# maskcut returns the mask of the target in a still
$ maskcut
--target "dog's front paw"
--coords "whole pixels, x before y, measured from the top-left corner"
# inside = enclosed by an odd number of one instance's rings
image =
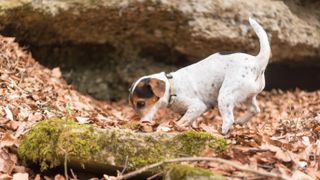
[[[182,120],[179,120],[176,124],[181,127],[186,127],[190,126],[190,122],[186,120],[180,119]]]
[[[190,125],[190,123],[188,121],[180,120],[179,121],[175,123],[175,129],[178,131],[184,131],[189,129]]]
[[[249,118],[245,115],[242,117],[241,117],[235,121],[235,124],[241,125],[242,126],[246,124],[248,122]]]
[[[174,128],[175,130],[180,132],[183,131],[189,130],[189,127],[184,127],[176,125]]]
[[[221,129],[221,133],[224,135],[226,135],[228,133],[230,128],[231,128],[232,124],[231,125],[227,124],[223,124]]]
[[[237,120],[236,122],[235,120],[235,124],[243,126],[243,125],[247,123],[240,120]]]
[[[199,128],[199,124],[196,120],[191,123],[191,127],[194,129],[198,129]]]

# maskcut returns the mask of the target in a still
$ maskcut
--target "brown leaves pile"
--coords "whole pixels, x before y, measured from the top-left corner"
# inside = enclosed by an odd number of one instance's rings
[[[66,84],[61,78],[61,71],[57,68],[51,70],[47,69],[40,65],[33,59],[31,55],[25,52],[15,43],[13,38],[0,37],[0,129],[0,179],[12,178],[19,177],[19,178],[26,177],[25,174],[17,174],[27,172],[26,168],[19,166],[18,159],[16,153],[16,149],[18,145],[18,139],[35,123],[44,119],[52,117],[62,117],[68,115],[72,116],[81,123],[85,123],[94,122],[104,127],[110,125],[117,124],[118,117],[122,113],[113,109],[109,104],[96,101],[89,97],[84,96],[80,94],[71,87]]]
[[[80,123],[93,123],[102,127],[113,126],[130,128],[136,130],[173,132],[175,129],[174,121],[179,117],[167,110],[161,110],[157,115],[156,122],[148,126],[141,126],[137,123],[139,118],[128,105],[125,101],[114,103],[97,101],[89,97],[80,94],[62,80],[59,68],[49,70],[38,64],[31,55],[25,52],[15,43],[13,38],[0,37],[0,161],[0,179],[25,179],[37,177],[30,169],[19,164],[16,152],[20,137],[35,123],[50,117],[60,117],[68,115]],[[262,112],[253,118],[246,126],[235,125],[226,138],[230,145],[228,151],[221,155],[221,157],[254,169],[259,168],[298,179],[320,178],[319,168],[320,142],[320,90],[315,92],[307,92],[299,90],[289,91],[274,90],[270,92],[264,92],[257,98]],[[206,131],[214,135],[220,136],[221,120],[217,109],[213,109],[197,119],[198,131]],[[211,162],[199,162],[194,165],[206,168],[230,177],[239,178],[256,178],[257,175],[245,173],[228,166]],[[245,113],[245,108],[241,106],[236,111],[236,118]]]

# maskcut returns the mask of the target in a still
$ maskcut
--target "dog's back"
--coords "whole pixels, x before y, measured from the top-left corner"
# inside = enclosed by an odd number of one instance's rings
[[[186,96],[197,96],[209,106],[217,105],[217,99],[219,90],[222,84],[225,80],[226,76],[230,76],[230,83],[237,83],[243,81],[244,77],[247,81],[251,81],[256,87],[252,88],[254,92],[260,92],[264,87],[264,71],[267,65],[271,52],[266,32],[263,29],[255,20],[249,18],[250,24],[258,36],[260,45],[260,51],[258,55],[254,56],[243,53],[229,53],[224,52],[216,53],[196,63],[183,68],[173,73],[172,73],[175,78],[176,87],[180,87],[175,92],[183,94]]]

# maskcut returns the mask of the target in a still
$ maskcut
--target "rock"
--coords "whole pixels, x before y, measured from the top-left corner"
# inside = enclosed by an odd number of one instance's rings
[[[71,42],[75,44],[87,43],[102,44],[106,43],[116,47],[121,46],[125,42],[138,46],[142,49],[151,48],[155,45],[162,44],[191,58],[202,58],[216,51],[237,49],[247,51],[257,50],[257,40],[248,25],[247,20],[250,15],[259,21],[268,32],[271,39],[274,59],[296,59],[320,55],[320,16],[319,12],[320,4],[316,1],[260,1],[248,0],[234,1],[230,0],[208,1],[204,0],[200,1],[187,0],[176,2],[161,0],[104,0],[100,1],[78,0],[65,1],[61,0],[39,0],[35,1],[27,0],[18,1],[2,1],[0,5],[1,9],[1,33],[16,35],[19,39],[35,45],[44,45]]]
[[[168,71],[197,61],[217,51],[241,51],[256,54],[259,50],[257,38],[247,22],[249,16],[255,18],[267,31],[271,41],[273,57],[270,62],[283,62],[302,61],[307,63],[309,59],[318,59],[320,55],[320,3],[314,0],[302,1],[303,0],[272,1],[238,0],[240,1],[224,0],[211,1],[203,0],[198,1],[188,0],[178,1],[156,0],[102,0],[98,1],[82,0],[15,0],[13,1],[1,1],[0,32],[5,35],[17,37],[18,41],[28,46],[39,61],[49,66],[61,66],[65,78],[83,92],[95,95],[99,98],[104,99],[126,95],[126,90],[132,80],[140,75],[164,70]]]

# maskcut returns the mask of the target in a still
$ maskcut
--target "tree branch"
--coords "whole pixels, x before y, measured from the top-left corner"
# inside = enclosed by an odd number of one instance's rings
[[[213,157],[187,157],[183,158],[178,158],[161,161],[160,162],[148,165],[136,170],[120,176],[114,178],[114,180],[121,180],[129,178],[135,176],[144,172],[148,170],[162,165],[167,163],[171,163],[189,161],[212,161],[229,165],[241,171],[248,172],[268,177],[272,177],[284,180],[289,180],[289,178],[282,176],[282,175],[264,171],[265,170],[257,170],[250,168],[248,168],[242,165],[239,165],[235,163],[234,162],[219,158]]]

